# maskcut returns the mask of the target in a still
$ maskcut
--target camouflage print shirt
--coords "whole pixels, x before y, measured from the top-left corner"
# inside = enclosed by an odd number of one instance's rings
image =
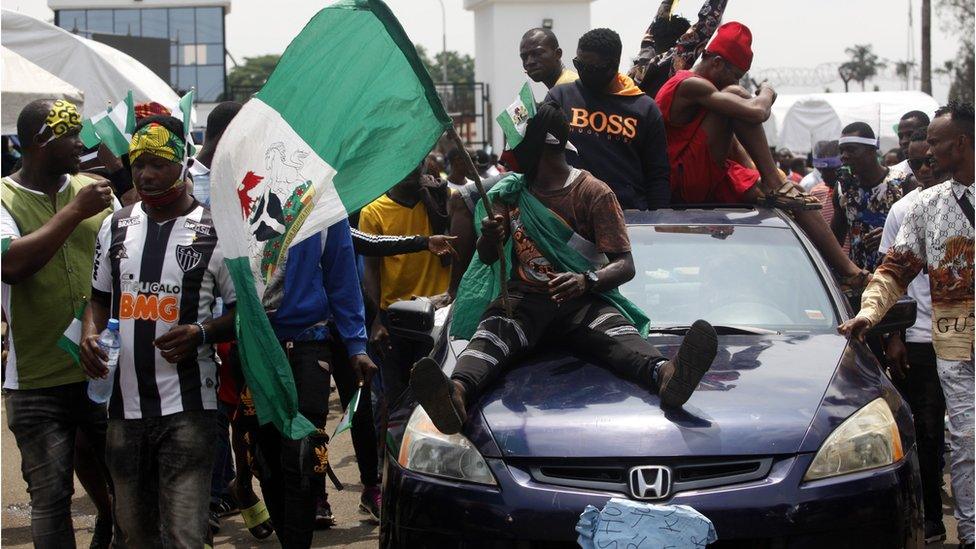
[[[634,60],[633,66],[628,74],[645,93],[653,98],[662,85],[679,70],[690,70],[705,48],[709,40],[721,22],[728,0],[706,0],[698,13],[698,19],[678,40],[674,46],[663,52],[657,51],[652,31],[653,23],[648,27],[642,40],[640,52]],[[663,0],[655,16],[654,22],[669,18],[675,0]]]
[[[904,292],[913,279],[925,267],[928,271],[931,291],[933,342],[937,356],[944,360],[962,361],[973,359],[974,331],[974,230],[961,205],[963,199],[973,204],[974,184],[964,185],[953,180],[922,191],[908,213],[894,243],[862,297],[862,307],[858,315],[876,324]]]

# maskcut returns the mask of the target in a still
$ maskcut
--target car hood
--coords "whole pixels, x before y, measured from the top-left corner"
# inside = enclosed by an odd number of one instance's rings
[[[847,343],[845,338],[834,334],[758,336],[720,336],[718,357],[689,401],[679,410],[662,410],[656,393],[611,373],[607,369],[561,352],[536,355],[511,369],[480,402],[481,413],[504,457],[612,457],[729,456],[785,454],[796,453],[815,415]],[[674,355],[681,340],[677,336],[652,337],[652,341],[666,357]]]

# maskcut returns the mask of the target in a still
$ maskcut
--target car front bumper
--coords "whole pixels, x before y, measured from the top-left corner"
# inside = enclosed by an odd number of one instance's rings
[[[767,477],[756,481],[703,490],[681,492],[661,503],[690,505],[712,520],[720,540],[711,547],[811,547],[837,549],[841,547],[922,547],[922,513],[917,458],[913,447],[903,460],[888,467],[806,483],[801,482],[813,455],[807,454],[776,459]],[[577,518],[588,504],[601,508],[610,497],[625,497],[619,494],[578,490],[538,483],[526,472],[499,459],[486,459],[498,482],[498,486],[475,485],[427,476],[403,469],[392,459],[388,459],[384,479],[382,545],[386,547],[575,547]]]

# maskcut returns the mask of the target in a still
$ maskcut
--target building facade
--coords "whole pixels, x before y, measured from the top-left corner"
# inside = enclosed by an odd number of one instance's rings
[[[563,61],[566,66],[571,67],[579,36],[590,29],[590,5],[593,0],[464,0],[464,8],[475,13],[475,80],[490,85],[492,110],[497,114],[509,106],[515,99],[523,83],[530,81],[522,68],[519,52],[519,43],[524,32],[533,27],[548,27],[555,33],[564,52]],[[494,151],[501,151],[503,147],[503,131],[494,131],[491,136]],[[544,85],[531,83],[536,100],[541,100],[547,92]]]
[[[230,0],[48,0],[48,6],[55,12],[55,24],[68,31],[104,42],[124,51],[155,71],[180,94],[195,87],[197,103],[214,103],[220,101],[226,90],[225,17],[230,10]],[[135,47],[126,49],[126,43]]]

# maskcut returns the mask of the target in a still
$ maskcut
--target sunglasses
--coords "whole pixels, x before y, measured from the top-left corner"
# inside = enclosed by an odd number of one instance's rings
[[[923,157],[925,158],[908,159],[908,163],[910,167],[914,172],[920,169],[924,166],[926,166],[932,169],[935,167],[935,161],[934,157]]]
[[[599,65],[586,64],[580,61],[577,57],[573,59],[573,64],[577,71],[581,73],[596,74],[600,73],[600,74],[608,72],[616,67],[613,65],[608,63]]]

